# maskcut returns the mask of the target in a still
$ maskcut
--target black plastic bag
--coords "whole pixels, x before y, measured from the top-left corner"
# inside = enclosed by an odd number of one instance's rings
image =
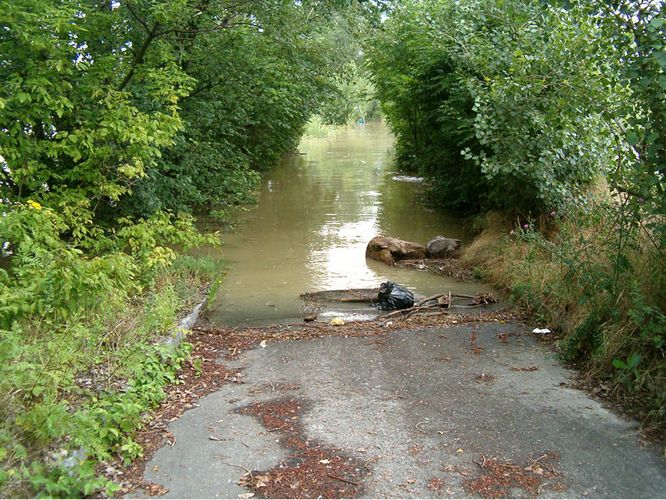
[[[372,305],[379,310],[387,310],[404,309],[412,307],[414,303],[414,296],[411,291],[393,282],[387,282],[381,283],[378,295],[378,302]]]

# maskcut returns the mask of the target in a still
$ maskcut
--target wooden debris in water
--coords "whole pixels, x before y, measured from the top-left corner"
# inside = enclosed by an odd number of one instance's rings
[[[373,303],[378,301],[379,288],[359,288],[354,289],[328,290],[304,293],[299,296],[308,303],[304,312],[304,321],[311,321],[317,318],[311,314],[313,309],[326,302],[359,303]],[[452,299],[467,299],[471,301],[465,305],[471,307],[482,306],[498,302],[491,293],[478,293],[473,295],[454,293],[449,291],[424,298],[416,296],[417,300],[413,308],[398,310],[382,317],[386,318],[401,315],[407,315],[418,314],[427,310],[438,309],[448,309],[455,305]],[[465,304],[457,304],[460,306]]]
[[[485,305],[497,302],[491,294],[484,293],[480,293],[474,296],[462,294],[454,294],[450,291],[434,295],[425,298],[416,303],[413,307],[394,311],[381,317],[385,321],[395,317],[400,317],[405,320],[413,315],[424,315],[431,316],[443,314],[448,314],[449,310],[453,305],[453,298],[473,299],[466,307],[472,307]]]
[[[496,303],[497,301],[493,295],[489,293],[478,293],[468,305],[473,306],[484,305]]]
[[[380,288],[358,288],[356,289],[326,290],[324,291],[310,292],[301,294],[300,297],[309,302],[314,302],[318,303],[327,302],[364,302],[368,303],[375,302]]]

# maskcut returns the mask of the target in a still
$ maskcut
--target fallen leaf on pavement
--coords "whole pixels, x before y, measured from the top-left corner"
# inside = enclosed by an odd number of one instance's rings
[[[169,492],[169,489],[159,484],[154,483],[150,483],[146,488],[149,495],[150,496],[160,496],[164,495]]]

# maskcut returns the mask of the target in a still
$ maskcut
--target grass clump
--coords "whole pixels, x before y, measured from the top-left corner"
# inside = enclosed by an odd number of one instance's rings
[[[321,116],[316,114],[311,116],[305,126],[303,136],[305,138],[327,138],[333,135],[338,130],[345,126],[325,123]]]

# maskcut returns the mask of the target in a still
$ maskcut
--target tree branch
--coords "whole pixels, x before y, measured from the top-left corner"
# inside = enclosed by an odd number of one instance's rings
[[[133,76],[138,65],[142,64],[146,53],[153,40],[165,32],[158,33],[159,23],[155,23],[154,27],[149,32],[138,52],[136,54],[132,66],[119,86],[118,90],[121,91],[125,88]]]
[[[140,17],[135,10],[132,5],[132,2],[129,0],[125,0],[124,4],[134,19],[144,28],[147,33],[150,33],[150,29],[146,22],[142,19]]]

